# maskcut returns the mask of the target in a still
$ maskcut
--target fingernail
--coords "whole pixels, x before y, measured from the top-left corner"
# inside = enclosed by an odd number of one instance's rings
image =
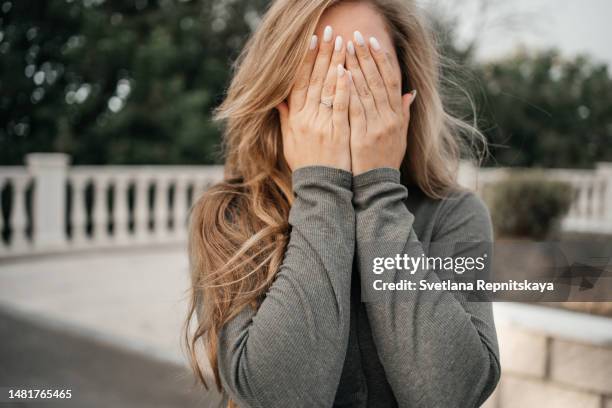
[[[348,51],[350,55],[355,55],[355,49],[352,41],[348,41],[347,44],[347,51]]]
[[[354,33],[355,39],[358,45],[362,46],[366,44],[365,43],[364,39],[362,35],[359,31],[355,31]]]
[[[352,83],[352,72],[349,70],[347,70],[349,79]]]
[[[328,25],[328,26],[325,27],[324,32],[323,39],[326,43],[327,42],[331,41],[332,35],[332,27]]]
[[[380,50],[381,47],[379,42],[378,41],[375,37],[370,37],[370,43],[373,49],[377,51]]]
[[[411,91],[412,97],[411,102],[415,100],[417,95],[417,90],[415,89]]]
[[[341,36],[337,36],[335,42],[335,47],[334,47],[336,52],[340,51],[342,47],[342,43],[343,41]]]
[[[318,39],[316,35],[313,35],[311,38],[310,45],[310,49],[312,50],[316,48],[317,42]]]
[[[337,69],[337,74],[340,78],[341,77],[343,76],[345,71],[342,65],[343,64],[338,64]]]

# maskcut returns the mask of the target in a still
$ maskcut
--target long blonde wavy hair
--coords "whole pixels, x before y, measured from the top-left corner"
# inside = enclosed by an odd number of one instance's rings
[[[205,371],[198,361],[198,346],[204,346],[216,385],[222,391],[217,361],[217,339],[222,327],[248,305],[258,307],[273,281],[282,261],[288,238],[288,215],[293,199],[290,170],[284,159],[279,118],[275,107],[287,97],[320,17],[327,8],[344,0],[277,0],[272,2],[257,28],[232,66],[233,76],[225,100],[214,112],[214,120],[224,122],[225,179],[202,195],[192,207],[190,223],[189,247],[191,278],[190,306],[184,333],[190,361],[199,380],[208,388]],[[412,105],[406,157],[401,169],[403,184],[418,186],[427,196],[437,199],[444,197],[457,186],[455,177],[465,138],[457,135],[481,136],[475,127],[453,116],[445,108],[441,94],[441,63],[433,33],[415,4],[408,0],[362,0],[372,5],[384,18],[397,54],[402,74],[403,92],[417,88],[419,96]]]

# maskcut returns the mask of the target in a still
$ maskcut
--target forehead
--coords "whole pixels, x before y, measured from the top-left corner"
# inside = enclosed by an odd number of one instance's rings
[[[353,33],[356,29],[361,32],[366,40],[371,36],[376,37],[384,48],[391,51],[393,50],[391,38],[385,28],[385,23],[383,17],[371,5],[366,2],[341,2],[325,10],[318,23],[314,33],[321,39],[325,26],[329,25],[332,27],[334,36],[339,35],[346,41],[353,40]]]

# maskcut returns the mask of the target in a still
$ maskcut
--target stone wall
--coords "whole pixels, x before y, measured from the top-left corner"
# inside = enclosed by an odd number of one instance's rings
[[[502,367],[502,377],[496,391],[484,406],[490,408],[522,407],[591,408],[612,408],[612,319],[598,318],[587,315],[580,316],[574,312],[552,310],[552,313],[568,313],[567,325],[572,325],[555,330],[555,326],[564,322],[563,315],[555,315],[552,324],[542,316],[536,318],[542,321],[539,329],[537,320],[529,322],[522,318],[496,317]],[[585,319],[584,324],[575,324],[579,319]]]

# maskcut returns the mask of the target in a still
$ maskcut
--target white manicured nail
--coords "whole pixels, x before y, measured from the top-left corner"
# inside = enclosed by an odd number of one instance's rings
[[[412,97],[411,102],[415,100],[417,95],[417,90],[415,89],[411,91]]]
[[[332,37],[332,27],[328,25],[328,26],[325,27],[324,31],[323,40],[326,42],[330,42]]]
[[[341,50],[343,41],[341,36],[337,36],[335,42],[335,46],[334,48],[336,52],[340,51]]]
[[[381,47],[379,42],[378,41],[375,37],[370,37],[370,43],[373,49],[377,51],[380,50]]]
[[[347,44],[347,51],[348,51],[350,55],[355,55],[355,49],[352,41],[348,41]]]
[[[351,83],[352,81],[352,72],[349,70],[347,70],[348,76]]]
[[[342,65],[343,64],[338,64],[337,69],[337,74],[340,78],[341,77],[343,76],[345,71]]]
[[[311,38],[310,45],[310,49],[312,50],[316,48],[317,42],[317,36],[315,35],[314,34]]]
[[[358,45],[362,46],[366,44],[365,43],[364,39],[362,35],[359,31],[355,31],[354,33],[355,39]]]

